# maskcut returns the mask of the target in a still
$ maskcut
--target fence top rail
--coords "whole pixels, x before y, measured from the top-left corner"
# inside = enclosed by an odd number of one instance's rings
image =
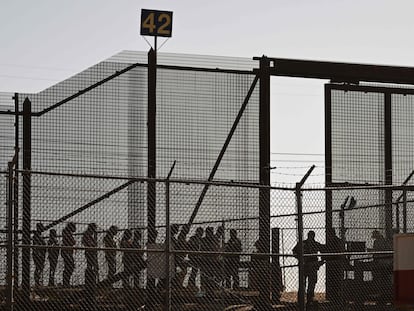
[[[372,184],[362,185],[352,185],[340,184],[342,185],[331,186],[307,188],[301,188],[301,191],[307,192],[320,191],[335,191],[358,190],[381,190],[408,191],[414,191],[414,185],[382,185],[378,184],[376,185]]]
[[[87,178],[119,180],[141,182],[151,182],[177,184],[188,184],[209,185],[214,186],[237,187],[265,189],[274,190],[295,191],[295,187],[281,187],[262,185],[252,182],[251,182],[216,180],[210,181],[198,179],[178,179],[172,178],[168,179],[167,177],[161,178],[134,177],[109,175],[89,174],[40,171],[15,170],[16,172],[22,174],[43,175],[67,177]],[[345,185],[328,186],[324,187],[301,188],[302,193],[303,192],[334,191],[366,190],[382,190],[405,191],[414,191],[414,185],[375,185],[371,184],[363,185]],[[7,174],[7,171],[0,171],[0,174]]]

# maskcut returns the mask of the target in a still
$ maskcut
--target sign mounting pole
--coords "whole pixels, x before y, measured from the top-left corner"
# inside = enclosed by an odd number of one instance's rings
[[[169,11],[162,11],[142,9],[141,14],[140,34],[143,36],[154,36],[154,49],[151,48],[148,54],[148,116],[147,114],[148,135],[147,175],[149,179],[147,190],[147,209],[148,243],[155,243],[156,233],[155,227],[156,223],[156,183],[150,179],[156,179],[156,91],[157,43],[158,37],[171,37],[172,33],[172,19],[173,13]]]

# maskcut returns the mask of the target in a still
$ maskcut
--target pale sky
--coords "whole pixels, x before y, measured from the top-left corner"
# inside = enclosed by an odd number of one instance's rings
[[[148,51],[148,45],[139,34],[140,12],[142,8],[173,11],[173,37],[162,47],[161,52],[245,57],[262,56],[376,64],[414,66],[414,43],[412,39],[414,1],[410,0],[349,0],[345,1],[335,0],[279,0],[257,1],[213,0],[208,1],[170,0],[133,1],[129,0],[0,0],[0,91],[23,92],[36,92],[77,73],[123,50]],[[324,144],[323,80],[272,78],[272,165],[277,166],[272,175],[274,183],[297,182],[311,164],[316,164],[314,182],[322,181]]]

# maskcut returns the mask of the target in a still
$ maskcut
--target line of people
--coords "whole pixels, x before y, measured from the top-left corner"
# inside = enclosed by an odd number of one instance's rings
[[[41,286],[41,279],[45,266],[46,256],[49,262],[49,277],[48,286],[54,286],[57,263],[60,255],[63,260],[63,287],[70,287],[71,279],[75,268],[74,249],[76,242],[74,235],[76,231],[76,225],[70,221],[62,231],[62,243],[59,244],[57,232],[54,228],[49,231],[49,238],[47,242],[42,236],[42,232],[44,232],[44,227],[40,222],[36,226],[36,230],[33,235],[32,242],[33,246],[32,256],[35,268],[34,273],[35,286]],[[108,269],[107,279],[111,280],[115,277],[120,278],[123,282],[125,288],[129,283],[129,277],[137,273],[144,268],[144,261],[141,254],[134,252],[123,251],[122,261],[124,269],[120,275],[116,275],[116,262],[117,244],[115,239],[118,229],[116,226],[111,226],[103,239],[105,250],[105,257]],[[97,283],[99,266],[98,261],[98,250],[97,227],[95,223],[90,223],[82,235],[81,243],[85,250],[86,267],[85,272],[85,286],[91,286]],[[120,244],[120,249],[141,248],[141,232],[137,230],[133,232],[128,229],[124,231]]]
[[[187,225],[180,226],[173,224],[171,228],[171,246],[173,250],[185,251],[174,256],[173,286],[183,287],[185,278],[189,269],[188,287],[193,288],[197,287],[196,278],[199,274],[199,281],[205,289],[221,286],[239,288],[239,275],[240,259],[238,254],[224,256],[219,252],[238,253],[242,252],[242,245],[235,229],[230,229],[230,237],[226,243],[224,239],[224,226],[219,226],[214,233],[214,227],[203,228],[198,226],[193,236],[187,238],[191,228]],[[116,237],[119,230],[116,226],[110,226],[103,239],[105,260],[107,267],[107,274],[105,279],[102,283],[110,286],[114,283],[121,280],[124,288],[137,287],[140,281],[141,271],[147,267],[146,257],[151,258],[135,250],[143,248],[141,230],[132,231],[128,229],[123,231],[123,235],[118,248]],[[59,244],[57,232],[53,228],[49,232],[48,242],[41,236],[45,229],[41,223],[37,224],[32,240],[33,248],[32,255],[35,268],[34,275],[35,285],[40,286],[47,256],[49,263],[49,286],[54,286],[57,263],[60,254],[63,260],[63,287],[70,287],[71,280],[75,267],[74,253],[76,225],[70,221],[62,231],[62,243]],[[81,240],[86,260],[85,279],[85,285],[90,288],[97,284],[99,267],[98,258],[98,250],[97,227],[95,223],[90,223],[82,235]],[[117,273],[117,253],[120,249],[122,253],[123,270]],[[194,253],[199,251],[213,253],[207,255]],[[135,249],[129,252],[128,249]]]
[[[172,239],[174,249],[181,251],[188,251],[188,259],[185,254],[176,257],[178,272],[174,282],[179,286],[183,286],[188,269],[191,268],[190,274],[188,280],[188,286],[193,288],[197,287],[196,280],[197,274],[199,274],[199,282],[206,290],[216,288],[220,286],[236,289],[239,288],[239,274],[240,260],[237,254],[223,256],[221,253],[238,253],[242,252],[242,244],[235,229],[230,229],[230,238],[225,243],[224,226],[219,226],[214,233],[214,227],[208,227],[204,230],[201,226],[197,228],[194,235],[187,240],[187,236],[189,232],[189,226],[183,226],[179,234],[177,227],[171,230],[173,238]],[[198,254],[194,252],[209,252],[212,254]]]

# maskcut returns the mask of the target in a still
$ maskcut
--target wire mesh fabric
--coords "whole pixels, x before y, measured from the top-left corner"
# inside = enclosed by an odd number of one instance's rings
[[[236,305],[261,307],[260,289],[264,282],[270,282],[269,293],[273,305],[280,305],[289,310],[297,310],[299,280],[298,255],[295,251],[300,233],[303,237],[305,246],[312,231],[319,248],[304,252],[304,260],[317,257],[316,282],[307,275],[305,289],[313,286],[313,300],[320,304],[343,306],[370,303],[385,305],[390,302],[390,297],[379,295],[392,286],[390,269],[392,250],[381,229],[362,219],[356,225],[352,212],[366,213],[368,219],[377,213],[376,208],[359,204],[333,210],[338,216],[331,232],[324,227],[327,192],[335,198],[350,196],[357,198],[387,190],[379,187],[374,193],[370,187],[301,189],[304,231],[298,233],[297,192],[289,188],[271,188],[272,226],[271,253],[259,253],[256,242],[259,236],[257,215],[238,214],[239,207],[231,204],[240,193],[258,191],[262,186],[219,182],[204,182],[182,179],[156,180],[160,203],[157,210],[163,215],[155,226],[157,234],[154,243],[148,243],[148,227],[131,227],[128,223],[128,189],[118,187],[128,182],[146,185],[149,179],[32,172],[33,205],[31,241],[30,245],[23,244],[19,237],[15,250],[30,249],[30,302],[42,308],[55,308],[63,303],[67,309],[105,307],[120,309],[141,306],[158,309],[169,307],[179,310],[191,305],[198,310],[209,310],[212,305],[223,308]],[[191,198],[198,197],[200,186],[210,185],[210,198],[218,200],[225,194],[228,199],[210,207],[209,212],[204,211],[202,221],[195,221],[190,227],[185,219],[186,210],[178,207],[191,203]],[[260,268],[270,266],[266,280],[258,279]],[[27,293],[20,290],[15,292],[15,298],[18,303]],[[0,276],[6,276],[6,265],[2,260]],[[18,263],[21,281],[23,262],[21,256]],[[47,213],[35,208],[38,205],[47,206]],[[109,196],[107,189],[119,189]],[[27,304],[21,308],[30,310],[33,305]],[[47,186],[50,192],[37,190]],[[412,190],[408,185],[405,190],[409,194]],[[374,230],[383,236],[373,236]],[[59,195],[50,195],[59,190]]]

